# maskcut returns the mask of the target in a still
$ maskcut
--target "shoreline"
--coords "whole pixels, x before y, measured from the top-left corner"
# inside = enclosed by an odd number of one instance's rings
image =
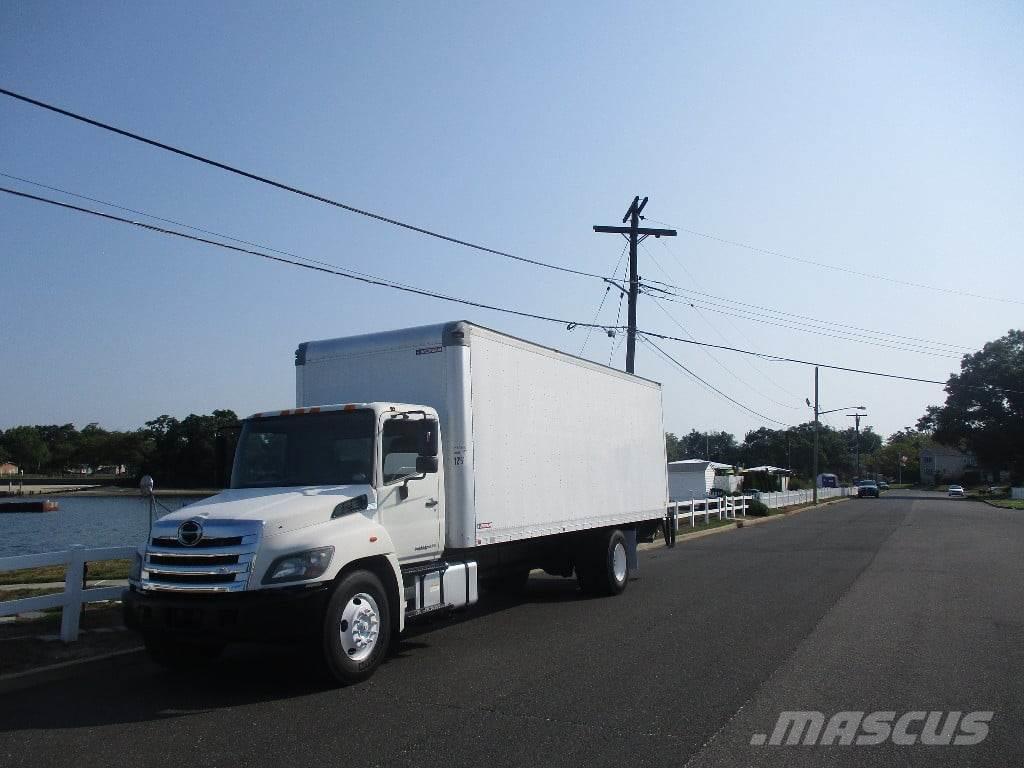
[[[8,494],[5,490],[0,493],[0,500],[23,499],[32,497],[63,498],[80,496],[97,497],[129,497],[144,498],[137,487],[105,486],[101,485],[86,487],[79,485],[71,485],[64,487],[55,485],[38,486],[25,486],[23,493],[16,493]],[[168,489],[154,489],[154,496],[158,498],[191,497],[200,497],[205,498],[219,493],[221,489],[200,488],[194,489],[168,488]]]

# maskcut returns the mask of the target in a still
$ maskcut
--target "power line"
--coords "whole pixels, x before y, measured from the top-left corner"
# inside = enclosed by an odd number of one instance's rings
[[[259,257],[270,260],[379,286],[474,307],[576,327],[592,327],[590,323],[576,322],[484,303],[418,288],[379,277],[318,263],[300,261],[181,232],[66,203],[7,188],[0,186],[0,192],[138,227],[152,231]],[[605,326],[593,325],[600,328]]]
[[[679,231],[695,236],[762,254],[769,255],[812,266],[837,271],[856,276],[932,291],[978,299],[1013,304],[1024,304],[1024,301],[1008,298],[977,294],[959,289],[953,289],[905,280],[895,277],[862,271],[838,265],[821,262],[785,254],[780,252],[721,237],[711,234],[651,219],[652,221],[673,227]]]
[[[747,357],[743,357],[742,359],[752,371],[772,385],[781,392],[792,397],[799,397],[798,395],[780,384],[768,373],[757,366]],[[705,290],[697,279],[687,268],[683,260],[670,248],[665,240],[657,239],[676,265],[681,268],[687,279],[701,291]],[[693,308],[709,328],[721,339],[726,343],[730,343],[730,341],[716,324],[707,319],[699,308]],[[741,338],[741,340],[745,340],[746,336],[732,320],[726,316],[726,321]],[[667,273],[657,260],[653,261],[670,280],[672,276]]]
[[[122,136],[237,175],[359,215],[427,236],[469,248],[544,268],[607,281],[602,275],[520,256],[427,229],[320,195],[198,154],[112,125],[0,87],[0,94]]]
[[[787,427],[793,426],[785,422],[774,419],[756,411],[728,395],[699,376],[648,338],[640,337],[658,352],[666,359],[673,364],[690,375],[712,391],[751,414],[764,420]]]
[[[797,406],[788,405],[775,400],[762,392],[733,371],[707,349],[702,347],[702,351],[712,360],[739,382],[760,396],[779,406],[786,408],[796,408]],[[689,337],[692,339],[693,335],[672,315],[668,311],[658,300],[651,297],[655,302],[656,306],[678,327]]]
[[[537,314],[446,295],[413,286],[404,285],[384,278],[362,274],[332,266],[323,266],[326,262],[306,263],[172,230],[12,189],[0,186],[0,192],[21,198],[90,215],[160,233],[259,257],[273,261],[371,284],[465,305],[564,325],[570,328],[600,328],[607,331],[624,331],[625,327],[617,324],[610,326]],[[945,386],[949,381],[936,380],[855,368],[805,360],[679,337],[638,328],[638,333],[651,339],[665,340],[733,352],[776,362],[785,362],[898,380]],[[1024,395],[1024,391],[992,386],[977,386],[970,388]]]
[[[607,299],[612,286],[608,284],[605,288],[604,294],[595,313],[592,322],[596,321]],[[612,271],[612,277],[614,278],[616,274],[628,247],[628,244],[625,244]],[[594,330],[593,328],[589,328],[582,346],[578,355],[582,356]]]
[[[779,402],[759,390],[737,374],[708,350],[704,348],[704,353],[731,376],[746,387],[760,396],[782,407],[793,408],[796,406],[790,406]],[[653,294],[647,293],[657,306],[669,319],[674,324],[689,337],[694,338],[691,332],[673,315],[663,305]],[[645,249],[648,256],[658,268],[666,277],[670,277],[650,249]]]
[[[683,294],[694,295],[727,303],[740,306],[746,309],[760,310],[767,313],[809,321],[813,323],[856,331],[877,336],[888,337],[900,340],[919,342],[930,345],[965,351],[969,348],[961,344],[954,344],[942,341],[878,330],[786,311],[747,302],[740,302],[728,297],[719,296],[706,292],[698,285],[701,290],[695,290],[671,286]],[[683,268],[694,284],[698,283],[687,270],[681,260],[672,251],[664,240],[658,240],[677,264]]]
[[[841,333],[832,333],[812,327],[805,327],[805,324],[794,323],[788,324],[771,320],[755,314],[748,314],[741,311],[732,312],[712,306],[703,305],[706,310],[737,318],[781,328],[847,341],[865,344],[882,348],[948,359],[958,359],[960,355],[953,355],[943,351],[937,351],[908,344],[893,344],[883,341]],[[695,305],[689,300],[674,299],[670,297],[662,296],[661,300],[686,304],[696,309]]]

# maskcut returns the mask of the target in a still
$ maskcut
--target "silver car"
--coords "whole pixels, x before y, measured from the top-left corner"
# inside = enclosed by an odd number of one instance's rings
[[[963,487],[959,485],[949,485],[947,493],[949,497],[965,497],[966,495]]]

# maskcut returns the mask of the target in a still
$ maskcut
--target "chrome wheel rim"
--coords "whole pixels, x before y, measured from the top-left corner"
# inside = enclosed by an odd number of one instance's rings
[[[626,580],[627,568],[626,554],[624,545],[620,542],[616,542],[613,549],[612,558],[612,567],[614,577],[617,583],[622,583]]]
[[[358,662],[363,661],[371,655],[378,641],[380,630],[380,614],[378,606],[373,597],[366,593],[359,593],[352,596],[343,610],[339,626],[340,637],[343,651],[351,660]]]

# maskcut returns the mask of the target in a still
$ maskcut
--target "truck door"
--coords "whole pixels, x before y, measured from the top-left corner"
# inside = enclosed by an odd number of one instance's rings
[[[420,414],[386,414],[381,430],[381,499],[379,503],[381,521],[388,531],[396,548],[396,555],[401,563],[435,559],[440,556],[443,548],[441,533],[440,472],[422,474],[415,471],[423,433],[428,424],[436,426],[436,422],[426,422]],[[403,498],[403,486],[407,488],[407,496]]]

